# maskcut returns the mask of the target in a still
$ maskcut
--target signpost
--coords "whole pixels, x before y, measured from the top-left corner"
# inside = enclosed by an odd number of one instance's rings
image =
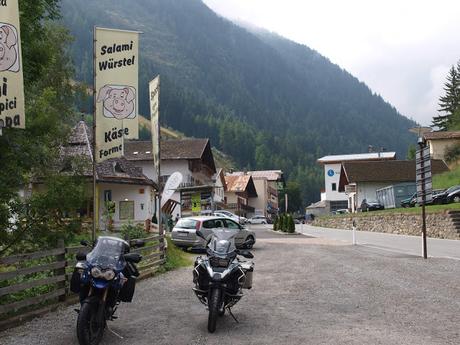
[[[423,257],[427,260],[427,252],[426,229],[426,221],[425,204],[432,201],[432,181],[431,164],[429,147],[425,144],[424,140],[420,137],[418,141],[419,147],[416,152],[416,176],[417,198],[417,203],[422,206],[422,225],[423,247]]]

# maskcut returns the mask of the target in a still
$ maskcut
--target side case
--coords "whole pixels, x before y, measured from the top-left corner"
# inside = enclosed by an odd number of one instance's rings
[[[252,287],[253,279],[254,267],[254,263],[252,262],[244,262],[240,264],[243,271],[245,274],[245,280],[243,284],[242,288],[247,289],[251,289]]]

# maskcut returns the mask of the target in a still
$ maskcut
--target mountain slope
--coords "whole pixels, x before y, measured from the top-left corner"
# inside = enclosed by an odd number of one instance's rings
[[[283,169],[289,177],[300,183],[306,202],[318,199],[322,178],[321,172],[315,161],[322,154],[364,152],[371,145],[404,154],[413,139],[407,130],[415,124],[401,115],[392,107],[355,78],[313,50],[267,32],[250,32],[216,15],[199,0],[101,0],[88,2],[83,0],[63,0],[62,10],[65,23],[76,37],[72,52],[77,66],[78,78],[91,84],[92,30],[93,25],[144,31],[141,37],[140,100],[140,113],[148,113],[147,82],[157,74],[161,74],[162,84],[160,105],[162,124],[175,128],[190,136],[206,136],[211,138],[212,144],[233,157],[241,168],[258,169]]]

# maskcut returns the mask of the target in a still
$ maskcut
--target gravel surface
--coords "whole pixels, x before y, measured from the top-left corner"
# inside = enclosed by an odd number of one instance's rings
[[[192,274],[189,268],[168,273],[139,283],[133,303],[121,305],[118,313],[119,319],[108,324],[121,337],[106,331],[102,344],[272,344],[412,344],[416,345],[435,344],[460,344],[460,261],[444,259],[424,259],[358,246],[350,246],[340,242],[302,236],[284,236],[256,227],[258,239],[253,251],[256,263],[253,289],[249,290],[233,310],[240,323],[236,323],[228,314],[219,320],[215,334],[207,334],[207,313],[192,291]],[[75,330],[76,320],[75,305],[57,311],[0,334],[0,344],[28,345],[33,344],[78,344]]]

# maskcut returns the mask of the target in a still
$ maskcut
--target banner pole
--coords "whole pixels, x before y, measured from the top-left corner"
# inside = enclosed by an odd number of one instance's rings
[[[159,217],[158,222],[159,220],[159,234],[162,235],[164,234],[162,223],[162,215],[161,198],[163,190],[162,189],[160,176],[161,172],[161,142],[160,137],[161,133],[160,118],[160,85],[161,79],[160,81],[160,76],[158,76],[158,105],[157,103],[158,109],[158,129],[157,133],[158,147],[158,160],[157,164],[158,168],[157,175],[158,190],[159,194],[158,200],[159,204],[159,212],[158,210]]]
[[[97,205],[97,197],[96,174],[96,114],[96,28],[94,25],[93,30],[93,150],[92,154],[93,154],[92,160],[93,178],[93,217],[92,238],[93,244],[96,239],[96,227]]]

